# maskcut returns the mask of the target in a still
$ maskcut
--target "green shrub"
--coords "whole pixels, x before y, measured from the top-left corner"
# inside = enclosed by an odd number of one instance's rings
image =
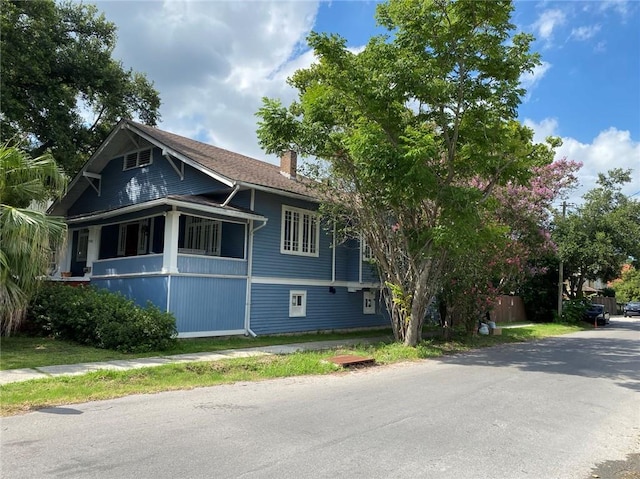
[[[165,350],[170,348],[174,345],[176,332],[175,319],[171,313],[164,312],[149,302],[145,308],[135,307],[132,311],[127,308],[118,309],[114,316],[101,319],[97,326],[97,331],[104,348],[127,352],[140,352],[158,350]]]
[[[168,349],[173,345],[177,331],[174,317],[169,313],[163,312],[150,303],[144,308],[137,307],[134,302],[119,294],[84,286],[76,287],[53,283],[45,283],[32,300],[28,312],[27,320],[31,331],[43,335],[48,335],[96,347],[127,352],[141,352]]]
[[[587,302],[583,299],[575,299],[567,301],[563,304],[562,313],[562,321],[566,323],[573,324],[577,323],[581,321],[588,307]]]

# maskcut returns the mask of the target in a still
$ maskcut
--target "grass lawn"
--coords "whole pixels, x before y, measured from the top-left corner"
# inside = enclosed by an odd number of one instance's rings
[[[208,386],[239,381],[251,381],[282,377],[316,374],[328,374],[342,369],[324,360],[336,354],[359,354],[373,356],[378,364],[389,364],[402,361],[415,361],[504,343],[519,342],[578,331],[582,327],[553,324],[541,324],[532,326],[504,330],[501,336],[460,337],[448,342],[436,338],[423,341],[417,348],[408,348],[396,343],[381,342],[377,344],[356,347],[344,350],[302,352],[283,356],[266,356],[232,359],[220,361],[175,364],[127,371],[98,371],[84,375],[51,378],[9,384],[0,386],[0,415],[17,414],[40,408],[119,397],[131,394],[140,394]],[[308,341],[326,339],[342,339],[344,335],[327,335],[323,334],[272,338],[262,338],[263,344],[283,344],[285,339],[289,342],[300,342],[302,337]],[[236,347],[234,340],[205,340],[197,343],[214,345],[218,350]],[[179,351],[184,352],[217,350],[199,348]],[[83,356],[79,350],[73,353],[84,362],[88,356]],[[254,342],[239,342],[247,347],[261,345]],[[191,348],[196,346],[179,346],[183,348]]]
[[[0,337],[0,370],[27,368],[65,364],[70,364],[107,361],[114,360],[204,352],[211,352],[229,349],[235,349],[304,342],[377,337],[388,337],[390,341],[393,337],[391,329],[372,330],[343,333],[304,334],[280,336],[242,337],[182,339],[177,341],[175,347],[170,350],[162,351],[155,351],[139,354],[130,354],[109,350],[83,346],[76,343],[48,338],[37,338],[24,336]]]

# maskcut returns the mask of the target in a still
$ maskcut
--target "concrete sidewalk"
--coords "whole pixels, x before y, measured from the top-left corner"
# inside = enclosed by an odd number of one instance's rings
[[[205,361],[215,361],[234,358],[273,355],[291,354],[299,351],[312,350],[324,350],[356,345],[382,342],[384,338],[357,338],[348,340],[321,341],[238,349],[233,349],[210,352],[194,353],[122,360],[64,365],[47,366],[25,369],[0,370],[0,385],[17,382],[62,376],[69,376],[80,375],[99,370],[116,370],[120,371],[179,363]]]

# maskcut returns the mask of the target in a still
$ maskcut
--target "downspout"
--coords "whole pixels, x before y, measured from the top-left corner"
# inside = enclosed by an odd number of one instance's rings
[[[224,207],[226,207],[240,189],[240,184],[236,184],[233,190],[229,195],[221,206]]]
[[[359,241],[359,250],[358,248],[359,254],[359,283],[363,283],[362,272],[362,266],[363,250],[362,252],[363,238],[361,233]]]
[[[245,310],[245,329],[251,337],[255,337],[258,335],[250,328],[250,318],[251,296],[252,261],[253,255],[253,239],[255,232],[266,226],[268,219],[265,219],[261,225],[254,229],[253,226],[253,220],[251,220],[251,231],[249,236],[248,255],[248,265],[247,286]]]
[[[254,220],[251,220],[249,224],[250,231],[248,240],[247,267],[247,283],[245,309],[245,323],[244,328],[248,335],[255,337],[258,335],[250,328],[251,298],[251,283],[252,273],[253,251],[253,240],[255,232],[266,226],[268,219],[267,217],[261,225],[256,228],[253,228]],[[250,208],[252,212],[254,208],[255,190],[251,189],[251,194]],[[231,196],[236,193],[232,192]],[[236,184],[236,188],[240,187]]]
[[[336,277],[336,224],[334,220],[333,229],[332,250],[332,280],[331,278],[332,283],[335,283]]]

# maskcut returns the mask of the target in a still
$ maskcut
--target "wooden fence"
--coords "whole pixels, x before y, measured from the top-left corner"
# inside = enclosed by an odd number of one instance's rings
[[[528,320],[527,319],[522,298],[515,296],[502,295],[498,297],[490,314],[493,322],[500,323],[525,322]]]

